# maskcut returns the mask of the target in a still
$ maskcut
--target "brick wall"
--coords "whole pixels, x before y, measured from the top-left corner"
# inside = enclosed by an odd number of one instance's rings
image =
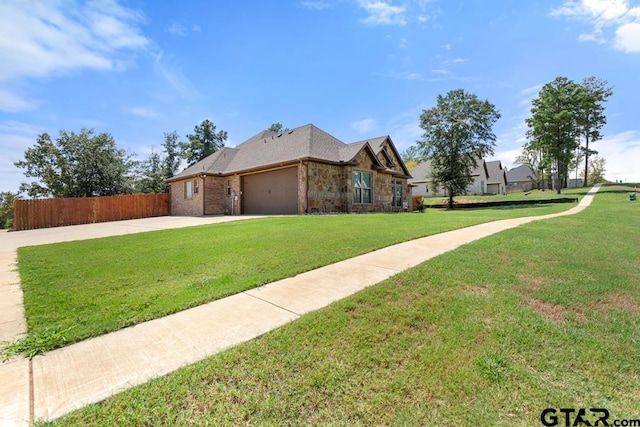
[[[171,183],[171,211],[172,215],[183,216],[203,215],[203,199],[202,194],[203,180],[200,178],[191,178],[188,179],[177,181]],[[192,182],[192,195],[191,199],[185,198],[185,184],[188,180]],[[198,182],[199,188],[197,194],[195,191],[195,182]]]

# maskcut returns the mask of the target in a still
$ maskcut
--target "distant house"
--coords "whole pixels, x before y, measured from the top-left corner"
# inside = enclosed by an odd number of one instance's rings
[[[491,194],[506,194],[507,183],[507,179],[505,171],[502,166],[501,161],[498,160],[494,161],[489,161],[485,162],[488,173],[487,184],[486,189],[486,193]]]
[[[167,180],[171,195],[171,211],[173,215],[254,214],[292,214],[346,212],[395,212],[408,210],[410,194],[407,179],[411,177],[390,137],[384,136],[347,144],[311,124],[283,132],[263,131],[234,148],[225,147]]]
[[[535,175],[531,169],[525,165],[520,165],[506,172],[506,177],[508,184],[507,189],[508,192],[529,191],[537,187]]]
[[[413,177],[408,180],[411,190],[412,196],[435,197],[447,197],[446,189],[438,188],[434,186],[430,179],[431,167],[430,161],[426,160],[418,165],[411,173]],[[467,194],[477,195],[486,193],[489,179],[489,174],[485,160],[480,160],[477,166],[472,172],[473,181],[466,189]]]

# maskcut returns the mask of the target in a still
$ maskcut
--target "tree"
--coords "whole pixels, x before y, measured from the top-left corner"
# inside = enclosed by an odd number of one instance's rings
[[[606,117],[604,114],[604,104],[613,93],[612,89],[607,86],[608,82],[592,76],[583,80],[578,100],[579,106],[579,115],[578,124],[581,136],[584,138],[585,144],[582,148],[584,155],[584,173],[583,186],[588,186],[589,162],[589,156],[598,152],[590,149],[590,144],[602,139],[601,129],[606,123]]]
[[[575,155],[575,151],[578,146],[579,128],[579,106],[577,100],[581,90],[580,86],[566,77],[558,77],[552,82],[544,85],[537,98],[532,101],[531,116],[525,120],[529,128],[527,134],[530,139],[529,145],[534,149],[540,151],[543,156],[543,164],[550,165],[553,176],[554,186],[558,194],[562,193],[561,189],[568,176],[570,163]]]
[[[0,192],[0,229],[11,228],[13,221],[13,207],[15,200],[17,200],[19,196],[19,193],[5,192]]]
[[[534,143],[529,142],[523,146],[523,152],[515,158],[515,163],[528,166],[533,173],[532,179],[536,182],[537,189],[542,190],[546,189],[546,178],[548,177],[549,165],[545,161],[546,157],[541,149]]]
[[[289,128],[284,128],[283,130],[283,126],[281,123],[277,122],[275,123],[274,123],[266,130],[278,133],[286,132],[290,130]]]
[[[412,145],[402,152],[401,155],[402,160],[406,163],[411,161],[415,161],[417,163],[421,163],[424,159],[424,154],[418,146]]]
[[[170,133],[164,133],[163,153],[152,152],[148,159],[138,163],[138,177],[135,187],[137,192],[144,193],[161,193],[167,190],[165,180],[175,175],[180,165],[180,154],[178,150],[178,140],[179,136],[175,131]]]
[[[216,133],[216,126],[206,118],[200,125],[195,125],[193,134],[187,134],[188,142],[181,142],[179,145],[182,151],[182,155],[187,161],[190,166],[214,153],[223,147],[228,136],[227,132],[222,130]]]
[[[592,185],[606,182],[604,175],[606,168],[606,159],[602,157],[598,156],[593,156],[589,162],[589,168],[588,175],[583,175],[583,182],[586,182],[588,176],[588,185]]]
[[[13,163],[18,167],[25,169],[24,176],[38,179],[30,183],[22,183],[20,189],[32,197],[83,197],[122,194],[132,192],[131,174],[134,165],[126,151],[117,148],[113,137],[107,133],[94,134],[94,130],[82,128],[79,134],[62,130],[54,143],[48,133],[39,134],[35,145],[25,151],[25,160]]]
[[[493,104],[486,100],[481,102],[476,95],[468,93],[461,89],[449,91],[445,97],[438,95],[436,107],[423,111],[420,117],[420,126],[425,132],[421,140],[417,142],[425,158],[431,161],[431,180],[435,185],[444,187],[449,197],[448,206],[453,209],[453,196],[466,193],[466,188],[473,182],[472,171],[485,156],[493,154],[495,145],[496,137],[492,130],[492,126],[501,117]]]
[[[181,161],[181,157],[179,149],[179,141],[178,143],[179,136],[176,131],[168,133],[164,133],[165,140],[163,144],[164,153],[164,157],[162,161],[162,171],[164,179],[167,179],[173,177],[179,169]]]

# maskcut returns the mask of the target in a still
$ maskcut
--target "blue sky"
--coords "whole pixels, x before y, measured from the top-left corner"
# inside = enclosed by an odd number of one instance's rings
[[[204,119],[209,119],[230,135],[226,145],[237,145],[277,121],[290,128],[312,123],[346,143],[389,134],[401,152],[421,137],[418,118],[423,109],[434,107],[437,95],[460,87],[494,103],[502,116],[493,129],[498,137],[495,157],[511,167],[524,142],[530,103],[544,84],[561,75],[579,81],[591,75],[608,80],[615,93],[606,106],[608,122],[603,131],[606,138],[593,145],[607,161],[606,178],[640,181],[640,2],[623,0],[541,1],[501,0],[271,0],[188,0],[177,2],[144,0],[3,0],[0,9],[0,191],[16,191],[25,177],[12,163],[23,158],[24,151],[35,143],[38,134],[45,132],[57,137],[59,130],[78,131],[85,127],[112,134],[119,146],[142,158],[161,147],[164,132],[176,131],[183,137]]]

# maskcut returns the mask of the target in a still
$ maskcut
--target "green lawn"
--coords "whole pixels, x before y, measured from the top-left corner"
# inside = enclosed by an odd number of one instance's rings
[[[499,201],[530,200],[532,201],[544,199],[552,199],[572,197],[577,197],[585,194],[590,188],[575,188],[563,189],[561,194],[557,194],[555,190],[533,190],[525,192],[516,192],[503,195],[463,195],[454,197],[454,203],[469,203],[490,202]],[[448,204],[448,198],[444,197],[424,197],[424,206],[443,204]]]
[[[626,188],[604,187],[590,208],[577,215],[531,223],[481,240],[452,251],[242,345],[64,417],[54,425],[84,426],[121,425],[347,425],[540,426],[540,412],[546,408],[606,408],[611,412],[610,426],[614,419],[640,419],[640,261],[637,248],[640,241],[640,202],[629,202]]]
[[[159,317],[354,256],[396,243],[427,235],[498,219],[559,212],[570,205],[522,208],[477,210],[472,212],[431,212],[425,213],[278,217],[90,240],[20,248],[18,252],[18,265],[24,292],[25,307],[29,336],[8,350],[31,355]]]

